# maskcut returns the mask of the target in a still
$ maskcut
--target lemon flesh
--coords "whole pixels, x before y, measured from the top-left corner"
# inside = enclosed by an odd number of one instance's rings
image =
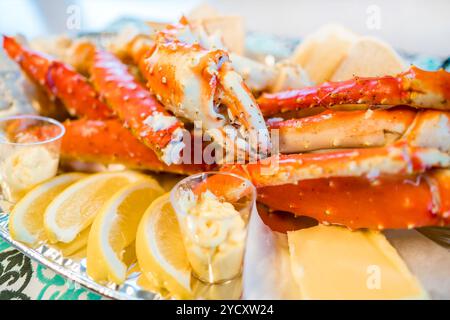
[[[86,175],[79,173],[71,173],[58,176],[47,181],[35,187],[22,198],[14,207],[11,213],[9,221],[10,234],[13,239],[30,245],[33,245],[42,240],[46,240],[44,225],[44,213],[47,207],[55,197],[68,187]]]
[[[68,243],[59,242],[55,244],[51,245],[60,251],[64,257],[72,257],[77,254],[81,252],[85,252],[86,250],[90,228],[86,228],[78,234],[74,240]],[[81,256],[86,257],[86,253]]]
[[[190,287],[191,269],[187,257],[177,219],[174,211],[170,203],[169,195],[168,193],[154,201],[145,213],[139,225],[136,240],[136,255],[143,274],[154,287],[159,287],[160,290],[167,289],[171,295],[177,298],[184,299],[192,298],[192,293]]]
[[[50,241],[55,242],[60,241],[66,243],[73,241],[80,232],[91,225],[95,217],[104,203],[110,199],[115,193],[123,187],[130,184],[146,178],[146,176],[132,171],[123,171],[121,172],[111,172],[95,174],[82,179],[69,187],[61,193],[50,203],[45,212],[44,217],[44,226],[48,237]]]
[[[87,272],[90,277],[99,282],[106,281],[112,281],[119,284],[125,280],[127,268],[126,261],[129,254],[126,250],[135,240],[137,228],[143,214],[153,201],[164,193],[164,191],[155,180],[149,178],[142,181],[132,184],[121,189],[112,196],[104,205],[100,210],[93,223],[90,231],[87,250]],[[133,250],[135,246],[131,246]]]

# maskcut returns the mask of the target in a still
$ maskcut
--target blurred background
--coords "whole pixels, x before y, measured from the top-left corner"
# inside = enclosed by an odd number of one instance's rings
[[[326,23],[339,23],[362,35],[373,35],[385,40],[401,51],[417,54],[427,54],[444,57],[450,56],[450,0],[399,0],[395,1],[383,0],[342,0],[338,1],[326,0],[283,0],[269,1],[247,0],[126,0],[0,0],[0,33],[5,34],[23,33],[27,38],[52,33],[65,33],[103,30],[119,19],[128,17],[165,22],[175,21],[182,13],[186,14],[201,3],[207,2],[224,14],[238,14],[244,16],[247,30],[295,38],[301,38]]]

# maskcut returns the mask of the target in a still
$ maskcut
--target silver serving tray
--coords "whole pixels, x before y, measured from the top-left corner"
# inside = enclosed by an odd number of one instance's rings
[[[63,256],[61,252],[45,243],[40,243],[36,248],[31,248],[11,238],[8,225],[9,215],[2,207],[0,198],[0,238],[30,258],[59,274],[90,290],[107,298],[123,300],[140,299],[159,299],[162,297],[156,293],[150,292],[144,289],[136,283],[141,273],[132,273],[121,286],[113,283],[108,283],[100,284],[91,279],[86,273],[86,259],[71,259]],[[40,105],[40,101],[37,101],[34,96],[34,85],[29,82],[22,74],[16,65],[9,60],[1,49],[0,52],[0,117],[16,114],[35,113],[49,107]],[[52,113],[47,115],[55,116]]]
[[[10,235],[8,226],[9,214],[5,212],[0,212],[0,238],[35,261],[41,264],[59,274],[77,283],[90,290],[107,298],[122,300],[139,300],[146,299],[154,300],[163,298],[159,294],[148,291],[139,286],[137,282],[141,274],[138,272],[130,274],[124,283],[120,285],[109,283],[101,284],[96,282],[89,277],[86,272],[86,259],[72,259],[64,257],[60,251],[44,243],[38,244],[35,248],[31,248],[19,242],[12,239]]]
[[[11,239],[8,226],[9,214],[1,209],[0,205],[0,238],[30,258],[59,274],[90,290],[107,298],[123,300],[134,300],[149,299],[153,300],[164,299],[161,295],[147,290],[139,286],[137,282],[140,276],[139,272],[130,274],[124,283],[120,285],[109,283],[100,284],[91,279],[86,272],[86,259],[73,259],[65,257],[60,251],[45,243],[40,243],[35,249]],[[38,101],[34,101],[33,93],[29,81],[24,78],[16,65],[7,59],[4,53],[0,50],[0,117],[12,114],[25,113],[31,113],[41,110]],[[287,58],[298,42],[298,39],[285,39],[251,32],[247,37],[247,50],[250,56],[257,59],[263,56],[271,55],[277,59]],[[405,59],[424,68],[434,69],[442,66],[450,69],[448,59],[436,58],[423,59],[421,56],[401,54]],[[438,228],[422,228],[421,232],[433,240],[446,247],[450,247],[450,229]],[[91,33],[89,34],[82,34],[100,42],[101,39],[110,37],[112,33]]]

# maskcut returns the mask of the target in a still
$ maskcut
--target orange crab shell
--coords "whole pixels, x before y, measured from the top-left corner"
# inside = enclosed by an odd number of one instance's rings
[[[134,135],[148,146],[158,153],[163,149],[171,142],[173,132],[178,129],[183,127],[183,123],[173,116],[168,113],[150,93],[147,89],[142,86],[129,72],[124,64],[112,54],[108,52],[97,50],[94,55],[92,66],[90,70],[92,80],[97,89],[122,121],[126,127],[130,128]],[[174,124],[167,128],[156,131],[145,124],[145,120],[156,112],[164,115],[174,120]]]
[[[43,87],[48,90],[47,83],[47,77],[49,68],[52,63],[52,59],[45,55],[29,50],[25,49],[20,43],[16,41],[13,37],[3,36],[3,46],[4,50],[9,57],[18,64],[27,75],[31,79],[35,82]],[[47,92],[51,93],[50,91]]]
[[[122,126],[121,122],[116,119],[104,120],[95,120],[79,119],[81,120],[67,121],[64,124],[66,131],[62,141],[61,150],[61,156],[63,160],[70,161],[74,161],[93,162],[105,164],[122,164],[130,168],[149,170],[157,172],[167,172],[181,174],[191,174],[214,169],[212,167],[201,164],[197,165],[193,164],[167,165],[158,159],[157,155],[138,140],[126,129]],[[42,127],[38,130],[32,133],[39,139],[53,133],[54,127]]]
[[[46,90],[46,91],[51,98],[59,98],[64,104],[66,108],[72,116],[85,117],[92,119],[105,119],[113,117],[113,113],[104,103],[99,100],[96,92],[84,76],[79,74],[69,66],[63,63],[55,61],[52,58],[25,48],[17,42],[14,38],[5,36],[3,45],[6,53],[15,61],[19,64],[22,69],[29,77],[34,82]]]
[[[373,229],[394,228],[408,228],[431,225],[445,225],[449,223],[450,210],[448,198],[450,197],[450,171],[441,168],[447,168],[450,164],[450,155],[435,149],[414,147],[402,142],[388,147],[364,149],[340,150],[323,153],[281,155],[276,159],[243,165],[223,166],[221,170],[243,176],[253,182],[258,191],[258,201],[271,209],[293,213],[300,216],[306,216],[316,219],[321,223],[342,224],[352,229],[367,228]],[[227,185],[222,183],[224,189],[226,194]]]
[[[99,95],[83,76],[79,74],[74,70],[61,62],[53,62],[49,69],[48,78],[48,82],[53,94],[62,101],[72,116],[87,117],[85,118],[100,120],[114,117],[113,112],[99,99]]]
[[[429,184],[424,177],[401,177],[378,178],[375,182],[365,178],[355,177],[306,180],[297,183],[271,187],[258,188],[258,201],[274,210],[291,212],[299,216],[307,216],[317,219],[320,223],[345,225],[351,229],[367,228],[372,229],[397,228],[411,228],[434,225],[443,226],[450,223],[448,212],[449,208],[444,205],[439,209],[435,209],[434,197],[433,192],[437,192]],[[450,197],[450,192],[440,187],[441,199]],[[438,181],[448,185],[450,177]]]
[[[344,148],[373,147],[378,147],[387,145],[391,140],[400,138],[407,130],[413,122],[417,112],[409,108],[404,108],[400,107],[389,110],[362,110],[346,111],[326,110],[318,114],[305,117],[285,120],[280,118],[275,118],[267,120],[267,124],[270,129],[275,129],[279,130],[280,144],[280,153],[294,153],[325,149]]]
[[[413,66],[407,71],[396,76],[388,76],[367,78],[357,77],[350,80],[338,82],[329,82],[316,86],[270,94],[264,94],[258,99],[258,103],[265,116],[273,115],[282,112],[306,108],[321,107],[329,107],[334,105],[351,104],[378,105],[408,105],[419,108],[430,108],[444,110],[450,110],[450,73],[442,70],[432,72],[422,70]]]

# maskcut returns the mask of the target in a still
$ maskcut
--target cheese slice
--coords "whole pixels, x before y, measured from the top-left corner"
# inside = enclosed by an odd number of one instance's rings
[[[419,299],[427,298],[427,295],[416,278],[412,275],[396,251],[382,234],[376,231],[351,231],[343,227],[319,225],[315,227],[300,230],[293,232],[288,232],[288,237],[292,271],[295,279],[300,289],[300,294],[303,299]]]

